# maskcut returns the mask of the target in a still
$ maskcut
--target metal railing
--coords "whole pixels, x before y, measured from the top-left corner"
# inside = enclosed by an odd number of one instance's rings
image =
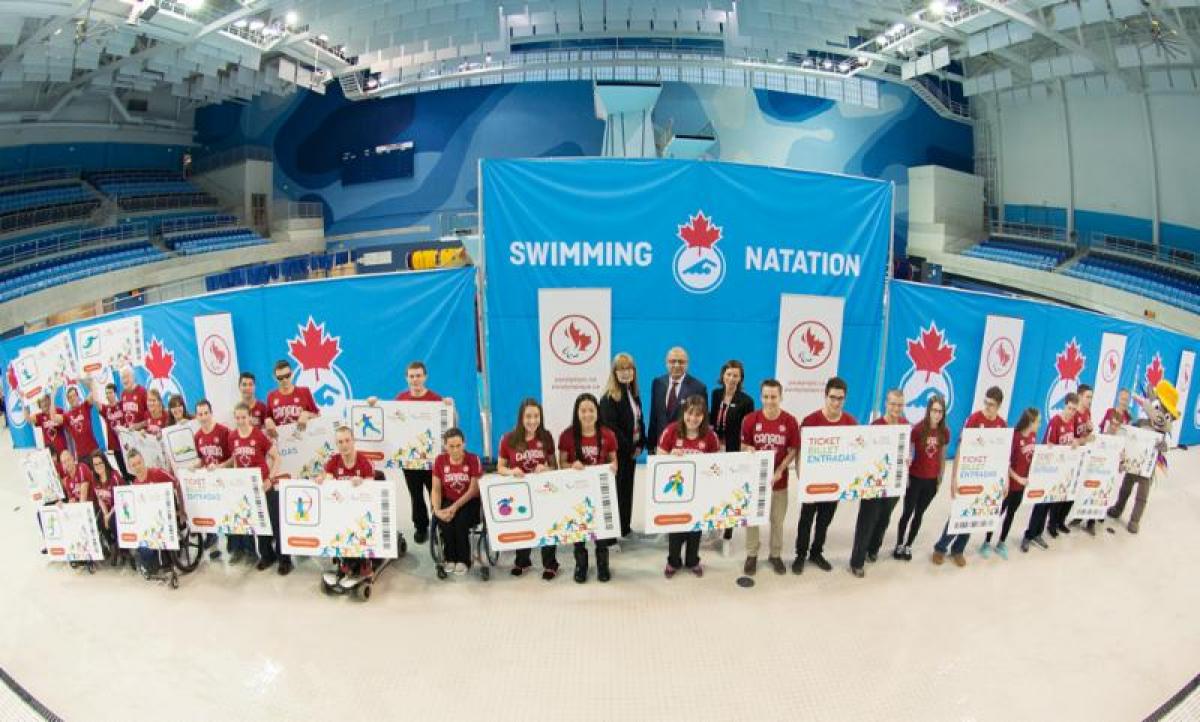
[[[226,167],[242,161],[253,160],[274,161],[274,154],[270,148],[262,146],[244,145],[194,158],[192,166],[194,173],[204,173]]]
[[[953,115],[967,119],[971,117],[969,104],[952,99],[936,80],[926,75],[916,76],[911,81],[931,95]]]
[[[104,233],[110,229],[94,229],[67,231],[37,238],[30,241],[18,242],[6,245],[0,245],[0,269],[7,269],[31,261],[70,251],[102,246],[117,242],[142,238],[148,238],[148,226],[145,222],[123,224],[112,227],[112,233]]]
[[[93,199],[32,210],[6,214],[0,217],[0,234],[21,230],[27,230],[42,226],[87,218],[102,203],[99,198]]]
[[[1100,232],[1092,232],[1088,238],[1091,249],[1132,257],[1157,264],[1168,270],[1180,270],[1191,273],[1200,273],[1200,261],[1194,253],[1176,248],[1160,246],[1156,247],[1151,242],[1112,235]]]
[[[31,170],[13,171],[0,173],[0,188],[40,183],[48,181],[77,179],[81,178],[81,169],[77,167],[71,168],[59,167]]]
[[[138,212],[177,209],[182,208],[214,206],[218,204],[216,199],[205,193],[189,193],[160,196],[146,196],[122,198],[118,199],[118,203],[122,211],[129,212]]]
[[[1057,227],[995,221],[990,221],[989,227],[990,234],[994,236],[1004,236],[1060,245],[1066,248],[1073,248],[1072,244],[1068,241],[1066,229]]]
[[[202,230],[232,226],[236,226],[238,222],[236,216],[225,214],[209,214],[207,215],[174,219],[164,219],[160,225],[160,232],[165,237]]]
[[[320,219],[324,218],[323,204],[319,202],[309,202],[282,200],[276,200],[272,206],[272,221],[277,222],[293,219]]]

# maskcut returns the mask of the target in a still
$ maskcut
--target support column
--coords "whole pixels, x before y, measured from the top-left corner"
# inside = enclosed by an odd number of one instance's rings
[[[597,81],[594,86],[595,117],[606,121],[602,155],[610,157],[657,158],[652,117],[653,109],[661,92],[661,84],[617,81]]]
[[[1058,83],[1059,92],[1062,100],[1062,107],[1064,119],[1064,145],[1066,153],[1068,187],[1067,224],[1067,240],[1071,242],[1075,228],[1075,221],[1074,217],[1075,207],[1075,185],[1069,111],[1064,82],[1060,79]],[[1079,245],[1079,240],[1075,238],[1075,244]]]
[[[1159,193],[1159,170],[1149,97],[1144,88],[1140,94],[1141,98],[1151,167],[1150,180],[1152,211],[1152,243],[1157,249],[1160,245],[1161,215]]]

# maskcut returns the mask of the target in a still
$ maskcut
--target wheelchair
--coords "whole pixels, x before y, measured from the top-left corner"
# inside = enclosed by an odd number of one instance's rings
[[[344,595],[349,594],[364,602],[369,601],[372,595],[373,586],[392,563],[406,556],[408,548],[407,542],[402,532],[397,531],[396,547],[397,551],[397,558],[367,559],[360,560],[369,564],[369,572],[361,577],[352,587],[346,587],[341,582],[341,577],[349,571],[344,568],[344,558],[331,558],[332,568],[321,575],[321,588],[326,595]],[[375,481],[387,480],[385,474],[380,471],[375,471]],[[333,582],[327,577],[331,574],[334,578]]]
[[[492,568],[499,563],[500,552],[491,549],[487,531],[486,521],[481,510],[479,522],[470,528],[470,547],[473,551],[473,562],[472,566],[477,568],[482,581],[489,581]],[[449,575],[445,567],[444,540],[438,521],[434,517],[429,533],[429,549],[434,563],[437,577],[444,581]]]
[[[143,578],[149,581],[159,581],[166,584],[172,589],[179,589],[179,576],[189,574],[197,569],[205,549],[205,534],[190,532],[186,519],[181,516],[178,521],[179,537],[179,550],[158,550],[157,555],[158,567],[152,570],[144,567],[140,561],[135,561],[135,568],[139,568]],[[129,551],[140,552],[134,556],[140,556],[141,548]]]

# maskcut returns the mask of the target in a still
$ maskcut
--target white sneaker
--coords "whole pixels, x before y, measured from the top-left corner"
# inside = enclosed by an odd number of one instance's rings
[[[339,581],[340,573],[337,571],[328,571],[322,574],[322,578],[325,585],[331,587],[337,585]]]
[[[452,573],[459,576],[467,574],[468,568],[465,563],[455,563]]]
[[[733,549],[732,540],[722,538],[720,542],[720,547],[721,553],[723,557],[729,557],[731,554]]]
[[[356,574],[348,574],[341,579],[339,583],[342,588],[346,590],[352,589],[360,583],[363,578]]]

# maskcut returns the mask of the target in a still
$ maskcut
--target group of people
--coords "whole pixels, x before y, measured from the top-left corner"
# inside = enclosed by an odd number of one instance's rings
[[[745,389],[745,366],[735,359],[724,364],[710,396],[704,383],[690,375],[687,351],[676,346],[666,356],[666,372],[650,383],[649,413],[645,415],[637,369],[630,354],[617,354],[600,398],[587,392],[576,397],[570,425],[555,437],[545,426],[542,404],[530,397],[520,403],[513,428],[503,435],[497,455],[497,474],[516,477],[556,469],[609,465],[615,472],[621,538],[631,535],[635,463],[641,453],[688,455],[737,451],[771,451],[774,458],[766,564],[778,575],[787,574],[783,546],[790,471],[798,461],[802,427],[856,426],[860,422],[844,409],[849,388],[840,376],[827,380],[822,407],[799,420],[783,409],[783,386],[773,378],[760,382],[757,405]],[[310,390],[294,384],[291,363],[280,359],[273,368],[276,387],[263,402],[257,399],[255,375],[244,371],[239,380],[241,398],[233,410],[233,429],[218,423],[208,400],[197,401],[193,418],[181,397],[172,394],[165,405],[159,391],[138,385],[130,368],[121,370],[121,387],[107,383],[100,412],[116,468],[98,447],[92,423],[92,396],[73,386],[66,390],[67,411],[54,406],[46,395],[33,419],[55,460],[68,502],[94,502],[103,532],[116,540],[112,491],[118,484],[167,482],[179,485],[168,469],[151,468],[135,449],[123,454],[117,434],[124,429],[157,436],[170,426],[191,424],[200,468],[259,468],[275,536],[228,536],[227,547],[233,565],[247,561],[286,576],[294,566],[280,548],[277,482],[281,474],[277,442],[280,426],[295,424],[301,428],[321,415]],[[464,575],[473,562],[468,535],[480,520],[479,482],[485,470],[479,456],[468,451],[463,431],[453,427],[444,433],[442,452],[428,470],[404,470],[417,544],[426,542],[431,523],[437,524],[449,573]],[[911,428],[911,462],[892,557],[908,562],[926,511],[942,485],[950,440],[945,399],[934,393],[927,402],[924,417]],[[1066,397],[1062,411],[1049,421],[1042,443],[1078,446],[1131,422],[1129,390],[1122,390],[1098,427],[1092,423],[1092,389],[1084,384]],[[1041,420],[1037,408],[1023,410],[1014,429],[999,539],[988,533],[978,553],[1008,558],[1007,537],[1024,495]],[[859,506],[848,567],[856,577],[864,577],[866,564],[878,560],[899,497],[862,500]],[[791,573],[801,575],[808,564],[831,572],[824,547],[838,501],[801,503]],[[336,432],[336,450],[318,480],[349,478],[355,485],[378,477],[369,459],[356,451],[352,431],[343,425]],[[1050,547],[1044,537],[1071,533],[1070,502],[1038,504],[1031,514],[1019,548]],[[664,577],[671,578],[684,568],[701,577],[701,531],[670,533]],[[454,404],[427,387],[428,369],[416,360],[406,367],[407,387],[395,399]],[[1004,428],[1003,391],[993,386],[964,428]],[[963,565],[970,534],[950,534],[948,523],[933,548],[932,563]],[[1149,481],[1126,479],[1110,516],[1119,517],[1134,485],[1140,489],[1128,530],[1137,533]],[[872,424],[908,424],[902,391],[890,390],[883,414]],[[371,570],[368,563],[347,560],[325,581],[352,585]],[[749,527],[743,574],[756,575],[761,544],[760,528]],[[595,542],[596,579],[611,580],[610,552],[617,539]],[[589,579],[590,551],[582,541],[573,546],[575,582]],[[554,580],[560,569],[555,546],[539,548],[543,580]],[[532,549],[517,551],[511,574],[522,577],[532,569]],[[956,497],[955,473],[950,473],[950,495]],[[207,536],[205,548],[217,546],[217,536]],[[146,556],[140,560],[144,570],[154,562]],[[722,544],[731,538],[732,530],[724,530]],[[1082,528],[1094,535],[1094,521]]]

